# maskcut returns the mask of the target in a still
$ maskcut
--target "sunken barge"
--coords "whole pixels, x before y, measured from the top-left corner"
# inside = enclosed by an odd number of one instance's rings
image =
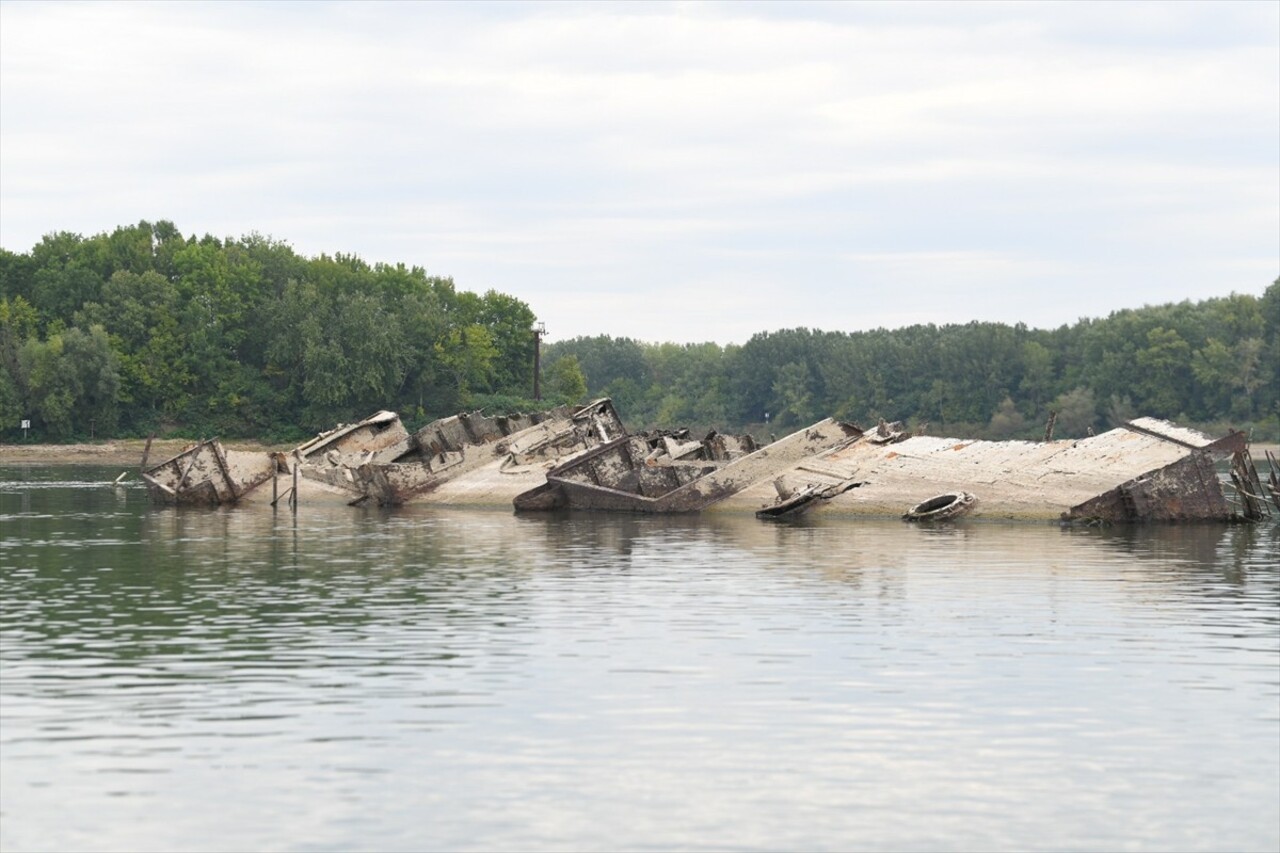
[[[712,433],[698,440],[686,430],[629,433],[609,398],[579,406],[503,416],[466,413],[439,419],[410,434],[394,412],[381,412],[323,433],[286,453],[226,450],[217,439],[199,442],[159,464],[142,467],[151,498],[161,504],[297,506],[323,502],[386,506],[412,504],[511,507],[520,512],[583,510],[643,513],[739,512],[770,520],[814,513],[901,518],[932,523],[961,517],[1095,523],[1259,521],[1280,514],[1280,467],[1269,453],[1270,477],[1259,477],[1244,433],[1233,431],[1217,439],[1153,418],[1140,418],[1094,437],[1040,441],[986,441],[913,435],[897,423],[882,422],[870,430],[829,418],[762,446],[749,437]]]

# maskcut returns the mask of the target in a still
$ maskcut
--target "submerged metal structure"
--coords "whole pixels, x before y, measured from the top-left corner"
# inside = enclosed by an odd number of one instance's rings
[[[545,469],[563,459],[626,433],[610,400],[602,399],[577,408],[561,407],[542,412],[491,417],[475,411],[433,421],[410,435],[395,413],[382,411],[358,422],[324,432],[288,452],[267,453],[226,450],[216,438],[194,444],[172,458],[143,470],[142,475],[155,502],[182,505],[277,503],[286,499],[295,507],[300,500],[395,505],[438,491],[462,477],[472,486],[494,476],[507,488],[498,490],[505,499],[534,484]]]
[[[943,493],[966,494],[965,517],[1050,520],[1078,523],[1105,523],[1256,520],[1262,516],[1230,500],[1217,473],[1218,463],[1246,449],[1245,435],[1234,432],[1218,440],[1146,417],[1093,437],[1051,441],[980,441],[904,434],[884,444],[863,438],[814,457],[779,475],[795,490],[853,481],[858,487],[841,491],[810,511],[866,515],[898,515]],[[764,502],[770,495],[757,486],[735,497],[735,502]]]
[[[783,517],[804,513],[840,513],[848,515],[908,516],[910,520],[942,520],[961,516],[1096,523],[1257,520],[1269,514],[1267,508],[1236,488],[1238,500],[1230,500],[1216,469],[1219,460],[1248,452],[1244,434],[1233,432],[1217,441],[1160,420],[1144,418],[1094,437],[1053,441],[983,441],[910,435],[898,424],[881,424],[869,431],[825,420],[741,458],[665,488],[653,487],[653,474],[637,464],[637,447],[620,442],[595,449],[548,472],[546,484],[515,499],[517,510],[572,508],[651,512],[752,511],[761,517]],[[913,510],[930,502],[941,494],[965,496],[947,513]]]
[[[869,430],[828,418],[761,447],[750,437],[711,433],[698,440],[685,430],[630,434],[607,397],[579,407],[501,416],[470,412],[434,421],[411,434],[391,411],[322,433],[286,453],[227,451],[216,439],[201,442],[142,472],[154,501],[169,504],[305,504],[318,501],[395,506],[409,503],[512,507],[521,512],[584,510],[647,513],[749,512],[770,520],[810,513],[900,517],[928,523],[962,517],[1061,521],[1082,524],[1261,520],[1280,510],[1280,466],[1269,454],[1270,476],[1265,482],[1255,469],[1244,433],[1234,432],[1217,439],[1157,419],[1141,418],[1092,437],[1041,441],[986,441],[913,435],[897,423],[881,423]]]

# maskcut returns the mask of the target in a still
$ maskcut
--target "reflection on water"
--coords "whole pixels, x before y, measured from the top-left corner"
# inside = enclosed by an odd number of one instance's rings
[[[1202,526],[1091,530],[977,523],[936,528],[836,519],[777,525],[748,518],[654,518],[583,515],[519,517],[504,511],[311,509],[289,512],[152,509],[138,487],[110,487],[116,469],[0,469],[0,846],[4,849],[851,849],[1276,849],[1280,837],[1280,537],[1276,528]]]

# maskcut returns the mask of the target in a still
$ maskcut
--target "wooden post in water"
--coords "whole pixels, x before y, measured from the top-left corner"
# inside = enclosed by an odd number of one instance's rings
[[[153,431],[147,438],[139,468],[140,471],[145,471],[146,469],[151,449],[152,442],[156,435]]]
[[[299,453],[295,449],[293,468],[292,490],[290,496],[290,504],[293,511],[296,515],[298,503],[298,491],[300,468],[301,458]]]

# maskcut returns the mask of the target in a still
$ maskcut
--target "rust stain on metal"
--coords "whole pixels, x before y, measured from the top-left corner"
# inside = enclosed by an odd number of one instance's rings
[[[348,503],[357,504],[373,499],[382,504],[399,504],[496,459],[517,466],[558,459],[599,442],[599,436],[626,434],[611,402],[606,398],[576,409],[565,407],[544,412],[487,417],[475,411],[441,419],[410,435],[394,413],[382,411],[354,424],[344,424],[316,436],[288,453],[249,454],[225,450],[217,439],[198,442],[172,458],[144,470],[143,477],[155,502],[177,504],[235,504],[270,479],[272,484],[271,506],[282,498],[276,480],[281,473],[292,477],[293,484],[286,493],[296,507],[299,488],[308,483],[330,494],[345,495]]]
[[[664,432],[628,436],[603,445],[547,472],[546,483],[517,496],[513,503],[518,511],[532,511],[566,507],[651,513],[686,513],[700,511],[779,471],[849,440],[855,431],[849,426],[829,419],[759,449],[749,436],[734,437],[711,433],[700,441],[692,441],[686,432],[674,434]]]
[[[168,504],[290,503],[294,507],[326,496],[352,505],[420,502],[509,503],[522,512],[569,508],[649,513],[681,513],[740,510],[775,518],[810,512],[897,516],[943,492],[978,496],[965,504],[972,517],[1058,519],[1074,523],[1111,523],[1261,520],[1280,510],[1280,465],[1269,453],[1267,477],[1260,475],[1249,453],[1246,435],[1233,431],[1216,440],[1166,422],[1143,417],[1104,434],[1075,440],[1035,442],[993,442],[928,436],[882,420],[869,430],[827,418],[762,447],[749,437],[713,432],[699,438],[682,429],[629,434],[608,398],[579,407],[491,416],[472,411],[440,419],[410,434],[394,413],[384,411],[320,434],[286,454],[227,451],[216,438],[195,443],[169,460],[143,467],[143,479],[155,501]],[[1215,465],[1229,457],[1231,469],[1221,478]]]

